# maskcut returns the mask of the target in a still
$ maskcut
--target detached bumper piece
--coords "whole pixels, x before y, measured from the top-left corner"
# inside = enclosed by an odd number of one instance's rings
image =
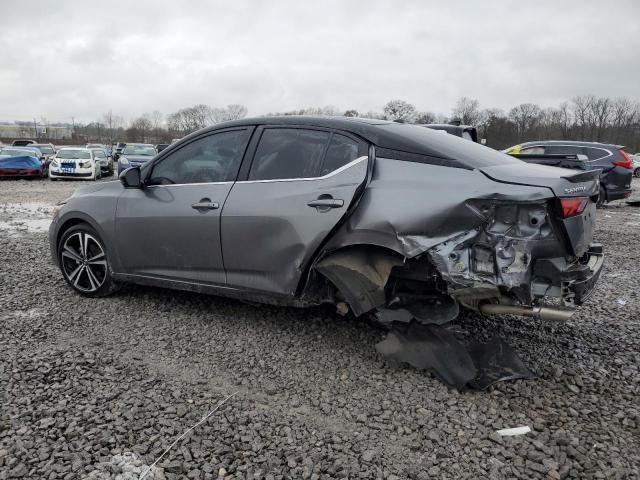
[[[407,363],[417,368],[431,371],[443,382],[460,390],[467,388],[483,390],[499,381],[521,379],[532,379],[537,376],[528,369],[510,346],[502,340],[495,337],[485,344],[475,343],[465,346],[448,330],[437,325],[426,325],[413,321],[408,324],[395,324],[385,339],[376,345],[377,351],[392,365]]]
[[[560,295],[563,305],[570,307],[580,305],[587,299],[594,289],[601,273],[604,262],[603,245],[594,243],[589,246],[588,252],[577,262],[569,265],[561,258],[541,259],[536,262],[534,269],[534,276],[553,280],[552,286],[560,288]]]

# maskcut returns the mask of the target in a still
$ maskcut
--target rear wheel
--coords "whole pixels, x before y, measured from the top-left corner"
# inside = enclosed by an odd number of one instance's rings
[[[636,178],[640,178],[640,167],[636,168],[635,168],[633,173]]]
[[[71,227],[65,231],[58,245],[58,259],[63,276],[67,282],[76,292],[89,297],[99,297],[106,296],[117,290],[117,286],[112,279],[107,250],[96,231],[90,226],[86,224],[80,224]]]

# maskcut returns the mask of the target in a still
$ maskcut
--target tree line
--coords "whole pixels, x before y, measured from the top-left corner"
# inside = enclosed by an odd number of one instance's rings
[[[311,107],[281,112],[268,113],[267,115],[308,115],[361,117],[381,119],[414,124],[459,122],[478,127],[480,138],[485,138],[488,146],[500,149],[526,141],[551,139],[597,141],[625,145],[630,152],[640,152],[640,102],[625,98],[611,98],[588,95],[575,97],[555,107],[543,108],[535,103],[523,103],[506,110],[494,108],[482,108],[478,100],[466,97],[460,97],[448,115],[419,110],[411,103],[398,99],[387,102],[380,111],[359,112],[353,109],[343,110],[333,106]],[[232,104],[222,107],[214,107],[203,104],[189,106],[164,116],[159,110],[144,114],[128,122],[110,111],[103,114],[100,120],[75,127],[75,136],[101,142],[114,141],[165,143],[210,125],[246,117],[248,110],[244,105]]]

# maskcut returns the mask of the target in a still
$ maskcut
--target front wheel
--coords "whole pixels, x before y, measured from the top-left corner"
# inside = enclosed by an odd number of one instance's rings
[[[634,169],[633,173],[636,178],[640,178],[640,167],[638,167]]]
[[[65,231],[58,245],[58,259],[61,270],[66,281],[76,292],[88,297],[102,297],[110,294],[117,290],[117,286],[112,279],[107,250],[96,231],[90,226],[86,224],[80,224],[71,227]]]

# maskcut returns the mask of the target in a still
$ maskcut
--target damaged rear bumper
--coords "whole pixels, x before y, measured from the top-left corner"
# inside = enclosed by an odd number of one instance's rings
[[[604,262],[603,248],[601,244],[590,244],[588,251],[580,260],[572,264],[567,264],[564,258],[558,258],[540,259],[535,262],[533,273],[535,278],[532,285],[532,292],[536,297],[549,296],[559,297],[564,307],[570,307],[581,305],[593,291],[601,273]]]

